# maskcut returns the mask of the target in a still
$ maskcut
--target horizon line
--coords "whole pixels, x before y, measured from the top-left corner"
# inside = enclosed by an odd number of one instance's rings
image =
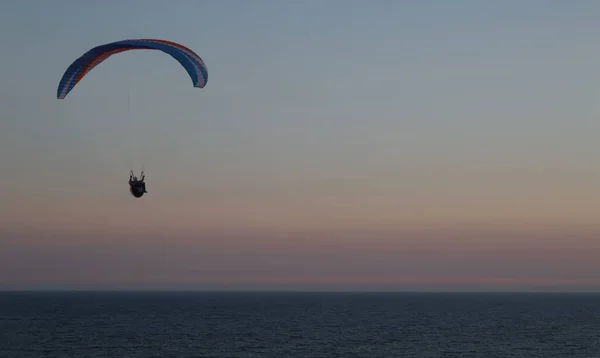
[[[114,289],[104,288],[71,288],[28,288],[8,289],[0,288],[0,294],[5,293],[50,293],[54,292],[69,293],[389,293],[412,294],[462,294],[466,293],[487,294],[600,294],[600,289],[594,290],[537,290],[533,289],[529,290],[524,289],[520,290],[490,290],[483,289],[479,290],[458,289],[456,290],[418,290],[386,289],[296,289],[292,288],[288,289],[242,289],[238,288],[226,289],[199,288],[195,289],[185,288],[171,288],[167,289],[151,288],[144,289],[144,288],[131,289],[119,288]]]

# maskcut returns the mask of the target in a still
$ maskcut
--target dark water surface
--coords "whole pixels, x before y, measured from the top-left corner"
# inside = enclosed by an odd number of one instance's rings
[[[453,357],[600,358],[600,295],[588,294],[353,293],[96,293],[23,292],[19,293],[0,293],[0,357],[333,357]]]

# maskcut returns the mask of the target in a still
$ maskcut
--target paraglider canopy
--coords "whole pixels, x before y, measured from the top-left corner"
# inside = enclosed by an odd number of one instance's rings
[[[194,87],[202,88],[206,85],[208,78],[207,69],[202,59],[192,50],[180,44],[169,41],[157,39],[130,39],[97,46],[89,50],[71,64],[64,73],[57,89],[57,99],[64,99],[81,79],[95,67],[113,55],[122,52],[132,50],[158,50],[168,54],[179,62],[187,72],[192,81]]]

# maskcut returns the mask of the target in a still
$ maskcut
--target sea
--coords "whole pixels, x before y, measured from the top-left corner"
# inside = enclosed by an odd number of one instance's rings
[[[0,292],[0,357],[275,357],[279,358],[296,357],[441,357],[600,358],[600,294],[512,293],[436,293],[312,292]]]

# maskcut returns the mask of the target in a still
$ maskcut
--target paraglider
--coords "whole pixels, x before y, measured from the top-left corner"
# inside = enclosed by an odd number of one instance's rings
[[[86,52],[72,63],[63,74],[57,89],[57,99],[64,99],[83,78],[88,73],[95,67],[113,55],[126,51],[133,50],[159,50],[169,55],[179,62],[182,67],[186,70],[195,88],[204,88],[208,79],[207,69],[202,59],[192,50],[180,44],[169,41],[157,39],[130,39],[120,41],[109,43],[92,48]],[[139,198],[146,192],[143,171],[139,180],[130,172],[130,192],[134,197]]]
[[[106,44],[95,47],[89,50],[71,64],[64,73],[57,89],[57,99],[64,99],[81,80],[90,71],[111,56],[118,53],[131,50],[158,50],[168,54],[179,62],[187,72],[195,88],[204,88],[208,79],[207,69],[202,59],[194,52],[190,49],[180,44],[170,41],[155,39],[130,39]]]
[[[133,171],[131,171],[129,180],[130,192],[134,197],[138,198],[142,197],[144,193],[147,193],[146,188],[145,181],[145,175],[143,171],[142,171],[139,179],[135,176],[134,175]]]

